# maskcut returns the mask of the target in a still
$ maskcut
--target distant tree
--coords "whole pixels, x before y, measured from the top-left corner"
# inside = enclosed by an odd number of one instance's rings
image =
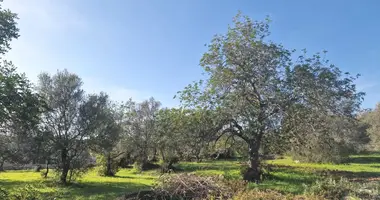
[[[376,151],[380,150],[380,104],[379,102],[373,110],[367,110],[361,113],[359,117],[359,120],[367,126],[366,129],[371,140],[369,144],[368,150],[372,151]]]
[[[251,181],[260,181],[260,162],[259,151],[264,146],[263,142],[270,142],[266,136],[276,137],[287,136],[291,133],[296,134],[300,133],[298,127],[308,127],[312,129],[315,123],[319,124],[321,120],[310,117],[315,114],[336,117],[353,118],[355,112],[359,107],[361,101],[362,93],[356,93],[354,82],[355,78],[342,74],[338,68],[325,62],[319,55],[309,58],[300,57],[297,61],[291,61],[292,53],[280,45],[268,40],[269,32],[268,21],[261,22],[253,21],[248,17],[242,17],[239,13],[234,19],[234,25],[229,27],[227,34],[215,36],[210,45],[208,50],[203,56],[200,63],[208,76],[206,80],[188,86],[180,94],[183,105],[218,110],[219,114],[225,118],[225,126],[221,127],[220,132],[233,135],[247,142],[250,167],[244,175],[244,179]],[[300,117],[304,118],[298,123],[293,123],[291,127],[288,122]],[[302,113],[302,117],[298,111]]]
[[[106,105],[101,112],[98,123],[98,127],[95,131],[95,134],[91,136],[90,140],[91,140],[90,148],[95,152],[100,155],[99,159],[102,161],[100,171],[101,175],[110,176],[114,176],[118,169],[118,164],[116,159],[126,152],[120,150],[117,146],[120,142],[123,131],[122,122],[123,124],[123,109],[119,106],[109,100],[106,94],[102,94],[98,97],[107,99]]]
[[[187,110],[186,116],[184,118],[184,127],[183,131],[184,149],[186,149],[185,154],[189,158],[195,158],[198,162],[202,160],[202,158],[208,158],[209,154],[210,154],[209,149],[211,143],[218,139],[218,133],[222,128],[225,124],[219,120],[219,113],[215,111],[211,110],[202,109],[198,108],[198,109]]]
[[[57,169],[60,175],[60,181],[65,184],[70,181],[75,174],[75,170],[80,172],[86,165],[85,161],[88,161],[88,152],[89,140],[99,125],[99,119],[102,117],[101,112],[106,105],[107,99],[103,96],[94,95],[86,96],[81,88],[82,84],[81,80],[77,75],[70,73],[66,70],[59,71],[54,75],[43,73],[39,75],[38,92],[45,99],[48,109],[43,115],[41,129],[45,134],[44,139],[48,141],[54,149],[56,159]]]
[[[159,110],[161,103],[153,98],[148,99],[150,100],[146,100],[141,103],[136,103],[129,100],[128,111],[125,119],[127,122],[126,129],[126,133],[131,145],[133,145],[134,152],[137,160],[136,164],[139,168],[144,169],[150,161],[154,159],[157,153],[157,148],[155,140],[154,142],[154,137],[156,133],[155,127],[156,119],[156,115]]]

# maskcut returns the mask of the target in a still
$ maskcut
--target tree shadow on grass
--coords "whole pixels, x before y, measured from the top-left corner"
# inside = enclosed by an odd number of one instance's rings
[[[284,192],[296,194],[302,194],[304,190],[304,184],[309,185],[314,183],[318,178],[318,176],[309,171],[305,171],[299,168],[290,166],[271,166],[271,171],[269,176],[260,184],[254,187],[265,189],[272,189]]]
[[[0,180],[0,187],[9,190],[19,189],[24,187],[27,185],[31,185],[35,187],[38,191],[43,190],[45,191],[39,193],[46,198],[51,197],[59,199],[113,199],[117,197],[121,196],[126,193],[134,192],[142,190],[150,189],[152,187],[149,185],[137,183],[123,182],[93,182],[77,183],[66,186],[63,186],[58,184],[54,184],[50,181],[32,182],[17,181],[7,180]],[[49,188],[54,190],[47,191],[45,190]]]
[[[349,158],[349,163],[364,164],[369,164],[380,163],[380,156],[365,156],[361,157],[353,157]]]
[[[315,181],[324,177],[330,177],[335,179],[339,179],[343,177],[348,179],[352,181],[361,182],[372,181],[376,181],[380,180],[380,172],[365,172],[367,171],[356,172],[336,170],[315,170],[306,169],[301,167],[287,166],[278,166],[274,165],[276,166],[272,166],[272,172],[270,176],[263,183],[260,187],[274,189],[288,192],[296,194],[301,194],[304,189],[304,184],[309,185],[313,184]]]
[[[110,182],[87,182],[79,184],[80,187],[72,186],[68,189],[68,193],[64,194],[62,197],[66,199],[71,199],[74,197],[86,198],[86,199],[90,198],[105,199],[110,199],[115,198],[121,196],[126,193],[134,192],[148,189],[152,186],[138,183],[128,183],[122,182],[124,183]]]
[[[230,164],[232,163],[227,164],[223,162],[213,161],[205,161],[207,162],[195,163],[197,164],[180,163],[174,166],[177,168],[182,172],[192,172],[206,170],[216,170],[220,171],[227,170],[236,170],[240,168],[240,167],[237,163],[235,164]]]
[[[136,177],[132,176],[120,175],[116,175],[111,178],[119,178],[134,179],[141,179],[154,180],[157,178],[153,177]]]

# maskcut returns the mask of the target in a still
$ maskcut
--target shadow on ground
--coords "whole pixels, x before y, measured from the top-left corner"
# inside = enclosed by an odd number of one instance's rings
[[[367,164],[380,163],[380,156],[378,157],[375,156],[371,157],[373,156],[369,156],[367,157],[353,157],[349,159],[350,164],[351,163],[362,164]]]
[[[21,189],[28,185],[32,185],[44,198],[69,199],[113,199],[117,197],[121,196],[126,193],[134,192],[142,190],[150,189],[150,186],[148,185],[136,183],[122,182],[124,183],[116,182],[94,182],[78,183],[70,185],[65,187],[55,184],[54,185],[51,181],[31,182],[1,180],[0,187],[8,190]]]

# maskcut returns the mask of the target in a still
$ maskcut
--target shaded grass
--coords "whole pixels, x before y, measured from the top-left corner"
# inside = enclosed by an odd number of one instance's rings
[[[125,193],[134,192],[151,188],[156,181],[159,175],[156,171],[149,171],[141,173],[137,173],[134,169],[121,169],[115,177],[99,177],[95,171],[91,171],[77,181],[77,183],[67,187],[58,186],[52,179],[42,179],[40,173],[29,171],[9,171],[0,173],[0,187],[11,190],[22,187],[28,184],[32,184],[36,189],[47,197],[58,194],[58,199],[91,199],[95,200],[99,199],[113,199],[120,196]],[[374,153],[372,154],[351,156],[349,163],[337,165],[333,164],[297,163],[289,158],[267,161],[272,167],[272,171],[268,179],[259,184],[250,183],[247,187],[262,189],[273,189],[285,193],[302,194],[304,190],[304,185],[309,185],[324,176],[347,177],[354,180],[366,181],[371,180],[380,181],[380,153]],[[203,176],[218,175],[222,175],[230,179],[241,179],[240,172],[241,162],[237,160],[230,160],[226,161],[205,161],[201,163],[191,162],[182,162],[175,167],[182,169],[183,172],[188,172]]]
[[[31,184],[46,197],[56,195],[58,199],[113,199],[127,192],[133,192],[150,188],[154,183],[157,177],[154,173],[150,172],[139,174],[135,173],[134,170],[128,169],[123,169],[118,173],[116,177],[99,177],[95,171],[91,171],[81,178],[75,184],[65,187],[58,185],[51,179],[43,180],[39,172],[25,171],[9,171],[0,173],[0,187],[4,188],[11,191],[25,186]]]

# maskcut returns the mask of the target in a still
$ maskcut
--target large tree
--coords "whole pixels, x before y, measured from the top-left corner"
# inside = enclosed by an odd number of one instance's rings
[[[16,72],[16,68],[9,62],[5,61],[0,64],[0,143],[2,143],[0,150],[0,169],[1,171],[2,165],[5,161],[16,163],[25,162],[29,161],[27,156],[32,147],[29,143],[36,134],[37,132],[37,125],[39,122],[39,115],[42,111],[42,102],[38,95],[33,92],[31,85],[24,75]]]
[[[7,61],[1,60],[0,67],[0,147],[0,171],[5,161],[14,162],[27,161],[25,154],[29,150],[28,140],[36,130],[36,125],[38,122],[38,116],[41,110],[40,109],[41,102],[37,95],[33,93],[31,85],[24,75],[16,72],[16,69],[11,62]],[[13,13],[9,10],[2,8],[0,0],[0,24],[1,28],[0,41],[0,59],[10,48],[10,42],[19,37],[17,25],[17,14]]]
[[[297,127],[302,126],[312,128],[312,124],[322,122],[307,116],[315,114],[349,118],[351,119],[361,100],[361,95],[355,92],[354,77],[344,76],[337,67],[329,64],[317,55],[311,58],[301,57],[297,61],[292,61],[292,51],[287,50],[283,46],[270,41],[267,37],[270,35],[268,21],[260,22],[254,21],[239,14],[234,18],[234,25],[229,27],[226,34],[215,36],[208,46],[208,50],[203,56],[200,63],[208,76],[205,80],[188,86],[181,93],[181,100],[185,106],[196,106],[218,111],[226,123],[220,130],[221,133],[231,134],[247,142],[250,167],[244,175],[245,180],[256,181],[260,180],[260,168],[259,151],[263,146],[265,142],[269,142],[268,137],[278,137],[282,135],[286,135],[290,132],[295,134],[299,133]],[[286,123],[300,116],[298,112],[299,110],[308,121],[301,121],[288,126]]]
[[[43,114],[41,128],[45,135],[45,139],[53,146],[57,159],[57,169],[60,173],[60,181],[65,184],[68,182],[68,175],[72,173],[75,169],[79,169],[85,167],[84,158],[88,150],[89,140],[99,125],[99,121],[102,117],[101,112],[105,107],[108,99],[101,95],[92,95],[86,96],[81,88],[82,82],[80,78],[75,74],[70,73],[66,70],[58,71],[54,76],[47,73],[40,73],[38,87],[39,94],[46,100],[48,111]]]

